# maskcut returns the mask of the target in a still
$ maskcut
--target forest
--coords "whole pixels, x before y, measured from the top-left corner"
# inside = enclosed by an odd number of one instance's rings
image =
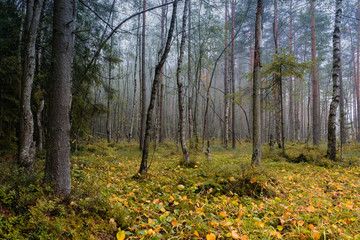
[[[0,0],[0,239],[204,239],[208,240],[225,239],[249,240],[254,239],[343,239],[360,240],[360,0],[63,0]]]

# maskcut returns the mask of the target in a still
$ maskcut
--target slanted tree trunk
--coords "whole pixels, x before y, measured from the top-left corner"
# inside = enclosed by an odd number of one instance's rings
[[[144,144],[144,140],[146,124],[146,67],[145,63],[146,51],[146,13],[143,13],[142,40],[142,51],[141,78],[141,118],[140,139],[140,149],[143,150]],[[143,0],[143,10],[146,10],[146,0]]]
[[[158,83],[160,79],[161,70],[164,65],[171,47],[171,43],[173,35],[175,23],[176,13],[177,8],[178,0],[175,0],[173,4],[173,11],[169,29],[168,36],[165,48],[158,64],[156,65],[154,79],[152,86],[149,106],[147,112],[146,121],[143,150],[142,153],[142,160],[140,165],[139,174],[145,174],[148,170],[148,157],[150,145],[150,137],[152,126],[152,120],[153,112],[155,105],[156,94]]]
[[[233,96],[236,91],[235,86],[235,50],[234,46],[235,40],[234,41],[235,34],[234,36],[235,12],[235,2],[236,1],[232,0],[232,16],[231,35],[231,40],[232,38],[231,47],[231,74],[232,92]],[[232,128],[232,148],[235,149],[236,147],[236,141],[235,122],[235,101],[232,101]]]
[[[256,24],[255,27],[255,39],[254,62],[253,85],[253,150],[251,163],[257,165],[261,165],[261,118],[260,99],[261,85],[260,87],[261,69],[262,67],[261,62],[262,40],[262,18],[263,0],[257,0]]]
[[[53,34],[52,49],[51,77],[52,82],[49,94],[48,129],[47,152],[45,174],[45,179],[47,183],[53,184],[55,191],[59,197],[64,198],[69,197],[71,190],[70,155],[70,117],[69,115],[71,107],[71,90],[72,68],[75,38],[76,14],[76,0],[54,0]]]
[[[184,97],[184,93],[183,84],[181,80],[181,75],[180,77],[182,67],[182,63],[184,52],[186,36],[185,32],[186,30],[187,15],[188,11],[187,9],[189,1],[185,0],[184,6],[184,10],[182,24],[180,48],[180,53],[178,59],[176,75],[177,84],[178,92],[178,97],[179,119],[179,124],[180,142],[183,154],[183,161],[184,163],[188,163],[190,162],[188,149],[187,148],[185,130],[185,126]]]
[[[224,105],[224,144],[226,149],[228,148],[229,134],[229,100],[227,96],[229,93],[229,89],[228,68],[228,55],[227,50],[224,55]],[[228,43],[228,30],[227,32],[228,26],[228,0],[225,0],[225,47],[227,47]]]
[[[40,18],[43,0],[27,0],[27,7],[25,23],[25,50],[23,66],[22,79],[21,99],[20,114],[20,144],[18,158],[18,164],[25,169],[25,171],[31,172],[33,167],[33,163],[35,152],[35,143],[33,139],[34,125],[33,115],[31,109],[31,96],[35,72],[36,48],[35,50],[37,34]]]
[[[336,159],[336,120],[337,108],[339,104],[340,98],[340,85],[339,81],[340,69],[340,59],[341,61],[340,52],[340,44],[341,30],[340,32],[341,25],[341,21],[342,7],[341,9],[342,0],[336,0],[335,25],[333,35],[333,67],[332,72],[333,88],[333,92],[332,101],[330,106],[328,124],[328,145],[327,154],[329,159],[335,161]]]
[[[312,60],[314,63],[312,69],[312,123],[313,143],[314,145],[318,145],[320,141],[321,137],[321,128],[320,105],[320,100],[319,81],[317,75],[316,55],[316,45],[315,28],[314,5],[314,0],[311,0],[311,40],[312,46],[311,50],[312,56]]]

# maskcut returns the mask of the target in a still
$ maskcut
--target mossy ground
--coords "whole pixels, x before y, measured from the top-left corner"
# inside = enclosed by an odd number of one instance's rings
[[[139,179],[133,178],[139,168],[141,153],[137,143],[122,142],[117,144],[100,141],[93,144],[80,144],[78,152],[72,154],[72,166],[73,192],[71,199],[63,202],[54,197],[49,186],[44,186],[42,182],[44,163],[44,155],[40,154],[36,161],[36,173],[26,176],[16,168],[14,156],[9,155],[1,158],[0,177],[0,238],[9,239],[116,239],[116,233],[124,231],[127,239],[212,239],[216,238],[221,239],[360,239],[360,145],[350,144],[343,149],[342,159],[334,163],[325,159],[325,146],[315,148],[300,144],[287,144],[286,154],[282,154],[280,150],[270,150],[267,146],[263,146],[263,161],[261,169],[250,167],[251,151],[251,143],[245,143],[238,145],[236,150],[226,150],[219,144],[214,144],[211,149],[211,162],[207,161],[205,155],[198,151],[191,150],[191,158],[196,164],[189,168],[180,165],[181,151],[174,143],[161,144],[156,153],[151,153],[149,158],[151,166],[146,177]],[[301,153],[305,156],[306,162],[296,161]]]

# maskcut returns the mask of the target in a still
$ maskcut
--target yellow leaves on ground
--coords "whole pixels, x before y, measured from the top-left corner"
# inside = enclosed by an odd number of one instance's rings
[[[126,236],[125,231],[119,231],[116,235],[117,240],[124,240]]]
[[[303,226],[305,222],[303,220],[299,220],[298,222],[297,220],[297,224],[300,226]]]
[[[216,240],[216,235],[212,233],[206,235],[206,240]]]
[[[222,211],[218,214],[223,217],[224,217],[224,218],[228,216],[227,212],[226,211]]]
[[[317,240],[321,238],[321,233],[320,232],[315,230],[314,232],[313,230],[312,237],[316,240]]]
[[[250,162],[251,154],[244,153],[245,149],[240,149],[233,153],[217,152],[215,147],[212,155],[213,163],[204,162],[197,155],[193,156],[195,161],[199,161],[198,168],[186,168],[178,167],[174,168],[173,163],[174,158],[181,158],[181,151],[168,155],[168,149],[160,149],[151,168],[152,177],[145,181],[133,181],[126,176],[136,174],[137,166],[141,156],[126,159],[122,156],[117,157],[117,162],[112,159],[102,158],[111,174],[100,174],[102,170],[97,168],[88,174],[91,168],[87,168],[86,172],[92,181],[101,182],[101,186],[111,196],[115,196],[113,202],[127,209],[134,218],[132,226],[126,230],[126,237],[130,239],[150,239],[154,237],[160,239],[204,239],[208,240],[225,239],[236,239],[240,240],[255,239],[325,239],[357,239],[359,222],[359,207],[360,169],[357,165],[348,168],[336,167],[330,168],[309,164],[299,165],[283,161],[275,162],[270,159],[264,162],[265,168],[270,177],[263,175],[248,176],[247,184],[252,187],[251,191],[259,191],[259,199],[237,193],[235,187],[244,187],[237,185],[242,177],[243,171],[240,167],[242,163]],[[262,186],[270,185],[275,193],[271,196],[265,197]],[[220,165],[222,169],[229,169],[229,174],[217,176]],[[125,232],[119,231],[116,235],[116,239],[125,239]],[[98,179],[95,179],[94,171],[99,171]],[[125,151],[121,150],[117,154],[136,149],[135,147]],[[294,146],[290,145],[288,150],[290,155]],[[263,184],[256,190],[257,183]],[[239,162],[238,155],[250,157],[242,157]],[[250,147],[244,143],[245,148]],[[211,176],[215,174],[216,178]]]
[[[314,212],[317,210],[311,205],[309,205],[306,209],[306,211],[310,212]]]

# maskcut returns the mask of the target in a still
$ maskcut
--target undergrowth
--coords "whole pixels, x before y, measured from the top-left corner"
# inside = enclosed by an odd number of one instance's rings
[[[191,166],[181,164],[182,153],[175,143],[169,142],[159,145],[157,151],[150,153],[151,166],[146,177],[132,178],[137,174],[141,158],[137,143],[108,143],[100,141],[92,143],[84,142],[78,144],[78,151],[72,154],[72,177],[73,191],[70,199],[64,202],[55,197],[50,187],[43,184],[45,157],[44,153],[38,154],[33,174],[25,174],[17,168],[14,155],[3,156],[0,161],[0,239],[115,239],[122,234],[128,239],[214,239],[213,237],[220,239],[359,239],[360,170],[359,165],[360,147],[355,144],[347,144],[337,162],[327,161],[325,146],[311,147],[301,144],[286,144],[286,155],[280,150],[263,146],[263,161],[261,169],[250,166],[251,154],[251,143],[245,142],[234,150],[227,150],[219,144],[213,144],[211,148],[211,161],[207,161],[205,155],[198,151],[190,150]]]

